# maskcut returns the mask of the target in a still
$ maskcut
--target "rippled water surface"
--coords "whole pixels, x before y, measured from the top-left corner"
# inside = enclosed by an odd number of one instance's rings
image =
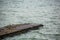
[[[60,40],[60,0],[0,0],[0,27],[3,27],[10,24],[16,24],[20,23],[18,24],[25,23],[39,23],[44,25],[44,27],[42,28],[40,28],[36,30],[31,30],[30,32],[23,34],[12,37],[8,37],[3,39],[4,40],[43,40],[41,39],[46,40]]]

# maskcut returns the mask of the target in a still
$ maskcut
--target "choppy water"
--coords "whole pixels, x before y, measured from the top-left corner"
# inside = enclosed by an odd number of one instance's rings
[[[43,40],[41,39],[48,40],[60,40],[60,0],[0,0],[0,27],[2,27],[6,25],[13,24],[21,23],[19,24],[24,23],[39,23],[44,25],[44,27],[37,30],[33,30],[30,32],[23,34],[12,37],[8,37],[2,40]]]

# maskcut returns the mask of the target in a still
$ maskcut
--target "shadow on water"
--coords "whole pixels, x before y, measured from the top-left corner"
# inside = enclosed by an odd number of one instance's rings
[[[12,37],[23,34],[29,32],[31,30],[36,30],[40,28],[38,27],[43,27],[45,25],[39,25],[39,26],[26,29],[19,31],[12,33],[1,36],[0,35],[0,40],[1,40],[8,37]]]

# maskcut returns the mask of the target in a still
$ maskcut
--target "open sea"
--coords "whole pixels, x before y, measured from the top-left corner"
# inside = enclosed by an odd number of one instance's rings
[[[16,36],[10,37],[8,37],[1,40],[60,40],[60,20],[59,22],[60,18],[60,0],[0,0],[0,28],[6,26],[6,25],[15,24],[29,23],[37,23],[45,25],[44,26],[36,30],[29,30],[31,31],[24,34],[20,34]]]

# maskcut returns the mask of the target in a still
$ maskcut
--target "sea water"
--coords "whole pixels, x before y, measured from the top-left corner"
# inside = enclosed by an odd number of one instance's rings
[[[0,0],[0,28],[6,26],[6,25],[15,24],[29,23],[34,23],[43,24],[44,26],[43,27],[36,30],[30,30],[30,32],[24,34],[20,34],[16,36],[4,38],[3,40],[60,40],[60,20],[59,22],[60,18],[60,0]]]

